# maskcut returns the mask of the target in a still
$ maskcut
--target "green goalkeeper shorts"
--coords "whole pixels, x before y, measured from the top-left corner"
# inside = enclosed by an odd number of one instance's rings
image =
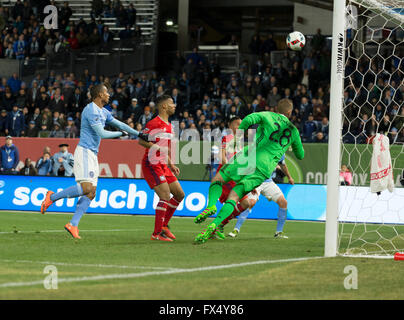
[[[245,165],[241,165],[237,163],[231,163],[223,166],[219,172],[222,177],[226,183],[230,181],[236,181],[236,186],[232,189],[236,192],[240,199],[245,195],[256,188],[264,182],[268,178],[255,168],[250,168]]]

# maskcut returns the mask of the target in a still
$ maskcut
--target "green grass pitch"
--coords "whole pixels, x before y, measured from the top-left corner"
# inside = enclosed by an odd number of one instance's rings
[[[178,238],[174,243],[164,243],[149,240],[155,223],[152,216],[85,215],[80,224],[81,240],[74,240],[62,227],[70,220],[71,214],[42,214],[29,212],[2,212],[0,214],[0,299],[180,299],[184,300],[205,299],[235,299],[239,300],[264,299],[404,299],[404,275],[402,271],[404,262],[384,259],[349,258],[343,257],[323,258],[325,223],[286,221],[285,230],[290,239],[274,239],[275,221],[246,220],[238,239],[212,240],[202,245],[193,245],[193,239],[206,223],[197,226],[191,218],[173,217],[171,228]],[[57,267],[58,289],[45,289],[43,282],[48,275],[43,269],[50,264]],[[343,272],[347,266],[356,266],[358,276],[357,289],[346,289],[343,282],[349,274]],[[232,230],[233,222],[227,226],[226,233]]]

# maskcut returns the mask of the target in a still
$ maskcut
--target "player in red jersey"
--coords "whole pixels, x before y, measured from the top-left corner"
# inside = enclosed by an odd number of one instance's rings
[[[170,95],[162,95],[156,99],[155,103],[158,110],[158,116],[148,122],[139,136],[139,144],[146,148],[142,163],[142,170],[144,177],[151,189],[155,191],[159,198],[156,210],[154,231],[150,240],[172,241],[176,238],[169,228],[168,224],[176,209],[183,199],[185,195],[183,190],[176,177],[180,172],[179,168],[174,165],[170,156],[171,143],[174,136],[172,125],[168,121],[169,117],[175,113],[176,106]],[[174,196],[170,198],[170,193]]]
[[[241,118],[237,117],[230,118],[229,125],[229,129],[233,132],[223,137],[222,136],[221,155],[221,163],[218,168],[216,172],[218,173],[224,164],[228,163],[228,162],[240,149],[240,145],[235,142],[236,131],[241,123]],[[226,201],[228,196],[230,192],[236,184],[234,181],[230,181],[222,186],[222,194],[219,200],[222,204]]]

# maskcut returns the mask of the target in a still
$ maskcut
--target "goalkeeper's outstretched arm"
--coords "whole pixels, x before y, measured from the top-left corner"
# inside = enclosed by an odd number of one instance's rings
[[[297,128],[295,126],[292,135],[292,144],[291,144],[293,152],[297,159],[302,160],[304,157],[304,149],[301,140],[299,132]]]

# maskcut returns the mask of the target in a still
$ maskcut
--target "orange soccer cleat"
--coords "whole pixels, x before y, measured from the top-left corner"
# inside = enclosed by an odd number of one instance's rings
[[[161,232],[161,233],[155,235],[153,234],[152,233],[151,240],[155,240],[171,242],[174,241],[168,237],[163,233],[165,232]]]
[[[47,191],[45,198],[42,203],[41,206],[41,213],[44,214],[49,207],[49,206],[53,204],[53,202],[50,198],[50,196],[55,192],[51,191]]]
[[[79,232],[78,227],[71,225],[71,223],[67,223],[64,227],[66,230],[67,231],[70,233],[73,238],[77,239],[81,239],[80,235],[79,237]]]
[[[172,233],[168,227],[168,226],[166,227],[162,227],[162,231],[164,235],[173,240],[177,239],[176,238],[174,234]]]

